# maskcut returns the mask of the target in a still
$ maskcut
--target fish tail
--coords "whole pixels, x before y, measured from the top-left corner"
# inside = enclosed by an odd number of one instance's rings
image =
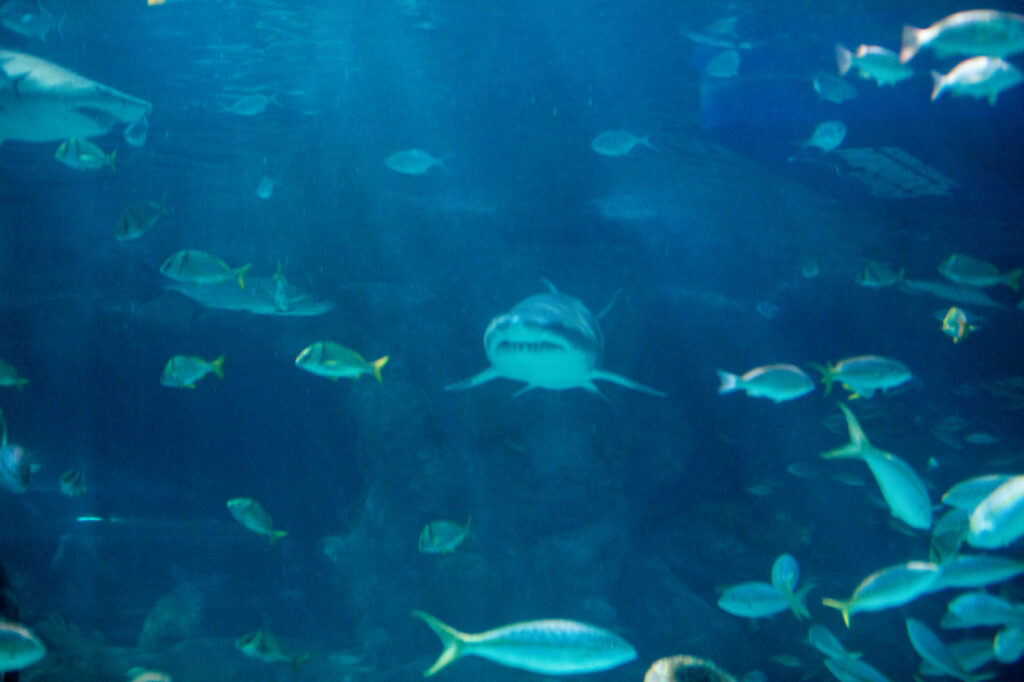
[[[30,382],[30,379],[21,377],[15,379],[15,385],[18,390],[21,390],[26,384]]]
[[[842,44],[836,42],[835,49],[835,54],[839,76],[845,76],[852,64],[852,52]]]
[[[445,624],[436,618],[424,612],[413,610],[411,615],[424,621],[440,638],[444,649],[442,653],[432,666],[424,672],[424,677],[430,677],[459,658],[464,654],[464,647],[466,635]]]
[[[649,134],[641,138],[641,144],[651,149],[657,151],[661,151],[655,145],[650,142],[651,135]]]
[[[378,383],[382,383],[381,368],[389,361],[389,356],[383,356],[372,363],[373,373],[378,382]]]
[[[107,157],[107,161],[112,171],[112,172],[116,172],[115,161],[116,151],[118,150],[114,149]]]
[[[311,655],[312,654],[307,653],[296,655],[292,660],[292,665],[297,671],[300,667],[300,666],[310,659]]]
[[[822,382],[825,386],[824,396],[828,396],[831,390],[834,380],[834,367],[829,364],[823,366],[812,362],[809,366],[814,370],[822,374]]]
[[[270,534],[269,539],[270,545],[272,545],[278,540],[288,535],[288,531],[278,530],[272,530]]]
[[[808,584],[793,593],[791,591],[787,596],[790,608],[794,615],[799,620],[803,620],[811,618],[806,604],[806,598],[809,592],[814,589],[815,584]]]
[[[844,601],[827,598],[822,598],[822,605],[840,610],[845,624],[849,628],[850,626],[850,601]]]
[[[1005,283],[1016,292],[1019,291],[1020,279],[1024,273],[1024,269],[1018,268],[1006,274],[1005,279]]]
[[[234,271],[238,283],[241,289],[245,288],[244,280],[244,276],[251,268],[253,264],[250,263],[235,270]]]
[[[945,82],[944,81],[944,75],[936,71],[932,71],[931,74],[933,81],[933,89],[931,95],[931,100],[934,101],[938,98],[943,90]]]
[[[718,389],[718,394],[723,394],[732,392],[738,390],[739,386],[739,378],[737,375],[721,370],[717,370],[718,377],[720,381],[720,385]]]
[[[223,379],[224,375],[223,370],[223,365],[225,358],[223,354],[210,363],[212,371],[220,378]]]
[[[902,46],[899,57],[901,63],[905,63],[911,60],[919,50],[921,46],[921,34],[923,30],[906,24],[903,28],[902,39]]]

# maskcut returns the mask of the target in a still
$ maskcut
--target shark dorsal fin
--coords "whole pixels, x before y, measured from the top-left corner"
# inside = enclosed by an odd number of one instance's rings
[[[843,412],[846,418],[851,445],[855,445],[858,450],[869,449],[871,445],[854,414],[845,404],[839,403],[839,407]]]

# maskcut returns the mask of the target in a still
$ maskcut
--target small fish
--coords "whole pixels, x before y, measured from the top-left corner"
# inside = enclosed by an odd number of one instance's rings
[[[182,250],[167,258],[160,268],[161,274],[175,281],[192,284],[217,284],[231,280],[236,280],[240,288],[244,289],[244,275],[251,267],[251,263],[237,268],[232,268],[220,259],[202,251],[192,250]]]
[[[704,74],[713,78],[724,79],[733,78],[737,76],[741,60],[739,53],[735,50],[727,50],[720,53],[710,60],[705,66],[703,70]]]
[[[803,620],[810,617],[805,602],[806,594],[814,587],[809,585],[797,591],[797,585],[800,578],[800,571],[799,566],[795,558],[788,554],[781,554],[773,564],[771,576],[772,584],[786,599],[791,610],[798,620]]]
[[[903,278],[903,269],[898,272],[885,264],[870,261],[865,264],[864,268],[858,275],[856,281],[858,285],[870,288],[883,288],[892,286],[898,284]]]
[[[822,380],[826,388],[824,395],[828,395],[834,382],[838,381],[844,388],[852,392],[851,399],[860,398],[871,399],[878,390],[884,392],[908,382],[912,377],[910,370],[899,361],[886,357],[874,355],[863,355],[842,360],[833,365],[811,365],[823,375]]]
[[[1002,630],[997,634],[993,643],[993,650],[996,660],[1003,664],[1014,663],[1024,656],[1024,627],[1010,627]]]
[[[1024,15],[1007,12],[980,9],[964,11],[950,15],[925,29],[904,25],[900,58],[903,63],[910,61],[922,48],[931,47],[939,58],[955,55],[1004,57],[1024,50]]]
[[[999,597],[980,591],[961,594],[947,604],[947,612],[940,623],[944,629],[967,628],[995,626],[1000,627],[1010,625],[1024,628],[1024,610],[1019,606]]]
[[[264,174],[259,181],[256,188],[255,193],[257,197],[262,200],[266,200],[272,197],[275,187],[276,179]]]
[[[929,545],[929,560],[940,565],[944,565],[954,560],[957,556],[963,544],[969,525],[969,510],[954,508],[941,515],[933,525],[932,534]]]
[[[591,149],[598,154],[609,157],[616,157],[627,156],[638,145],[645,146],[653,150],[658,150],[649,142],[650,135],[639,137],[621,129],[616,129],[605,131],[597,135],[591,142]]]
[[[941,564],[941,574],[934,589],[959,588],[980,588],[1006,581],[1024,573],[1024,561],[999,556],[985,555],[960,555]]]
[[[444,650],[438,659],[424,674],[428,678],[463,656],[478,656],[506,666],[548,675],[569,675],[609,670],[636,659],[636,651],[629,643],[610,631],[584,623],[570,620],[541,620],[515,623],[477,634],[459,632],[429,614],[414,610],[411,615],[422,620],[440,637]]]
[[[201,358],[193,356],[178,355],[171,358],[166,364],[161,377],[161,385],[169,387],[194,389],[196,381],[201,379],[211,372],[223,379],[223,369],[224,355],[220,356],[211,362],[206,361]]]
[[[979,503],[970,516],[970,530],[966,539],[972,547],[986,549],[1000,548],[1011,544],[1024,535],[1024,475],[1012,477],[997,488]]]
[[[964,438],[964,442],[975,445],[989,445],[997,443],[999,439],[989,434],[980,432],[976,432],[968,434]]]
[[[126,126],[123,132],[123,138],[127,144],[133,147],[140,148],[144,145],[148,138],[149,126],[148,117],[144,115],[138,119]]]
[[[371,374],[382,384],[381,368],[389,361],[389,356],[383,356],[372,362],[367,361],[355,351],[330,341],[321,341],[313,344],[301,351],[295,361],[295,365],[308,372],[335,380],[342,378],[356,379],[365,374]]]
[[[859,94],[855,86],[842,79],[832,74],[826,74],[822,73],[815,76],[812,80],[812,85],[814,90],[818,95],[821,100],[837,104],[857,98]]]
[[[849,652],[845,648],[832,632],[824,626],[819,624],[816,624],[811,626],[808,632],[808,639],[814,647],[828,658],[857,658],[862,655],[858,652]]]
[[[817,125],[809,138],[800,144],[800,153],[789,158],[790,162],[794,161],[804,152],[809,149],[816,149],[823,153],[827,154],[840,146],[847,135],[847,125],[841,121],[833,120],[821,122]]]
[[[830,672],[841,682],[890,682],[886,676],[876,669],[862,660],[851,658],[827,658],[824,663]]]
[[[839,404],[840,408],[846,417],[850,442],[841,448],[822,453],[824,459],[843,458],[854,458],[863,460],[871,471],[893,516],[913,528],[926,530],[931,527],[932,515],[930,499],[924,484],[911,466],[901,459],[890,453],[879,450],[870,443],[853,413],[845,404]]]
[[[902,279],[899,283],[902,290],[910,294],[927,293],[952,302],[978,306],[1001,308],[1006,306],[993,300],[981,289],[971,286],[953,284],[947,281],[935,281]]]
[[[276,99],[276,94],[270,97],[258,93],[241,97],[228,106],[222,108],[221,112],[242,116],[249,117],[258,115],[264,112],[271,103],[279,107],[283,106]]]
[[[464,525],[446,520],[437,520],[429,523],[425,526],[419,537],[418,548],[421,553],[428,554],[442,554],[453,553],[469,534],[470,520]]]
[[[0,360],[0,387],[8,387],[13,386],[19,389],[31,381],[29,379],[19,376],[17,370],[5,361]]]
[[[60,487],[62,494],[69,497],[73,497],[86,493],[87,487],[83,481],[83,472],[79,469],[69,469],[60,476]]]
[[[449,172],[444,162],[448,157],[436,158],[422,149],[414,148],[398,151],[388,156],[384,162],[386,167],[396,172],[409,175],[423,175],[435,166],[439,166],[444,171]]]
[[[991,474],[972,478],[959,482],[949,489],[942,497],[942,503],[955,508],[971,511],[979,505],[982,501],[1003,484],[1012,479],[1013,475],[1001,474]]]
[[[992,636],[984,639],[967,639],[951,643],[947,647],[963,668],[969,672],[975,671],[995,660],[995,655]],[[929,677],[938,677],[945,674],[924,661],[920,667],[921,675]]]
[[[994,106],[1000,93],[1024,82],[1024,74],[1015,66],[997,57],[972,57],[958,64],[948,74],[942,74],[936,71],[931,72],[934,84],[930,100],[934,101],[945,91],[954,96],[967,96],[979,99],[988,99],[990,106]]]
[[[160,671],[152,670],[140,667],[133,667],[124,674],[129,678],[128,682],[173,682],[172,677],[168,674]]]
[[[791,608],[786,596],[771,584],[763,582],[745,582],[727,588],[721,595],[717,603],[720,608],[733,615],[745,618],[761,618],[771,616]]]
[[[141,201],[134,204],[123,213],[118,223],[116,231],[116,238],[121,241],[138,239],[152,229],[163,215],[168,215],[166,204],[166,192],[160,202],[150,201]]]
[[[60,162],[76,170],[97,170],[109,166],[113,172],[115,168],[114,161],[116,150],[107,155],[95,144],[84,138],[71,137],[63,142],[56,151],[55,158]]]
[[[1019,268],[1003,273],[994,265],[985,261],[963,254],[952,254],[939,267],[939,272],[948,279],[959,284],[982,288],[1003,284],[1015,291],[1019,291],[1019,285],[1024,269]]]
[[[963,309],[953,306],[948,309],[942,319],[942,323],[941,328],[943,333],[951,338],[955,344],[964,339],[969,333],[977,328],[977,325],[969,324],[967,315]]]
[[[768,300],[760,300],[755,307],[757,313],[766,319],[774,319],[780,316],[782,312],[781,308],[775,302]]]
[[[805,279],[815,279],[820,273],[820,265],[816,258],[810,258],[801,263],[801,276]]]
[[[4,673],[22,669],[32,665],[44,657],[46,652],[45,646],[34,633],[22,625],[4,620],[0,620],[0,677]]]
[[[277,540],[288,535],[287,531],[273,529],[273,521],[271,517],[256,500],[249,498],[235,498],[227,501],[227,508],[237,521],[246,528],[258,534],[268,536],[270,544],[274,544]]]
[[[740,376],[718,369],[720,384],[718,391],[720,395],[743,389],[749,397],[766,397],[777,403],[794,399],[813,391],[814,383],[800,368],[790,364],[775,364],[755,368]]]
[[[871,574],[859,584],[850,598],[846,600],[823,599],[822,604],[840,610],[845,624],[849,627],[851,616],[861,611],[878,611],[906,604],[931,591],[940,573],[940,567],[930,562],[911,561],[882,569]]]
[[[988,675],[973,676],[968,674],[946,646],[932,630],[919,620],[908,618],[906,622],[907,631],[913,647],[924,660],[947,675],[966,682],[988,679]]]
[[[860,45],[854,53],[841,44],[836,43],[835,52],[839,74],[843,76],[852,68],[857,69],[861,78],[875,80],[879,86],[894,85],[913,76],[913,70],[901,62],[895,52],[879,46]]]
[[[297,668],[309,658],[309,654],[293,655],[283,643],[282,641],[270,633],[263,630],[258,630],[239,637],[236,641],[236,648],[248,657],[267,663],[289,663]]]

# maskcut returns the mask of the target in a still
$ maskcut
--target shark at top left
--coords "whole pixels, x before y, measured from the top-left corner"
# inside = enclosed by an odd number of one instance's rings
[[[153,108],[150,103],[91,80],[53,63],[22,52],[0,49],[0,145],[6,140],[30,142],[50,142],[75,137],[89,138],[106,134],[118,124],[130,125],[143,119]]]

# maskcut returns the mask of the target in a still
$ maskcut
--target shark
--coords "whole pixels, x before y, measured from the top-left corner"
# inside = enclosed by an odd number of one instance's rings
[[[665,397],[665,393],[599,367],[604,347],[604,338],[597,320],[613,306],[615,297],[596,318],[581,301],[560,291],[547,280],[543,280],[550,291],[528,297],[507,312],[492,319],[484,333],[484,347],[490,366],[472,377],[446,386],[447,391],[457,391],[470,389],[495,379],[503,378],[526,383],[514,396],[539,388],[559,391],[578,387],[602,396],[594,381],[606,381],[650,395]]]
[[[106,134],[116,125],[133,123],[153,110],[150,103],[91,80],[53,63],[22,52],[0,49],[0,145],[5,139],[29,142],[52,142],[74,137],[90,138]]]

